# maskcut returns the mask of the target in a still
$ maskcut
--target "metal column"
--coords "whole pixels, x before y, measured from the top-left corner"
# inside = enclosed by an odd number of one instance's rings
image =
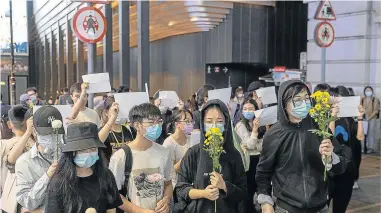
[[[56,38],[53,31],[51,31],[50,34],[50,53],[51,71],[51,96],[54,104],[55,98],[56,100],[57,93],[56,93],[58,89],[57,86],[58,79],[57,64],[57,53],[56,42]]]
[[[39,41],[39,48],[38,46],[39,52],[39,71],[38,69],[39,77],[39,85],[38,90],[42,98],[45,92],[45,65],[44,67],[45,60],[44,47],[42,41]]]
[[[82,82],[82,77],[81,77],[84,73],[84,45],[82,41],[77,38],[76,39],[76,81],[78,82]]]
[[[49,45],[48,38],[45,34],[44,43],[45,43],[44,47],[45,55],[45,60],[44,65],[45,69],[44,89],[43,99],[48,100],[50,98],[51,92],[51,74],[50,55],[50,50]]]
[[[325,47],[321,47],[321,83],[326,83],[326,49]]]
[[[95,73],[95,69],[96,63],[95,65],[96,55],[96,44],[94,43],[88,43],[87,45],[88,63],[87,72],[88,74]],[[88,107],[92,109],[94,106],[93,107],[93,102],[94,94],[89,94],[88,101]],[[89,8],[90,7],[94,5],[92,3],[88,3]]]
[[[129,1],[119,0],[119,84],[121,85],[125,85],[129,87],[130,87],[130,11],[129,7],[130,3]]]
[[[111,4],[107,4],[105,5],[104,6],[104,11],[103,11],[106,18],[107,28],[106,34],[103,40],[103,72],[108,72],[110,77],[111,88],[117,86],[113,84],[114,80],[113,73],[113,54],[112,33],[112,11]]]
[[[150,75],[150,64],[149,29],[149,1],[137,1],[137,12],[138,34],[138,47],[137,45],[138,53],[138,90],[143,92],[145,83],[150,85],[149,79]]]
[[[73,35],[71,29],[70,22],[67,18],[66,27],[66,85],[69,89],[76,81],[76,75],[74,74],[73,55]]]
[[[57,38],[57,58],[58,82],[58,88],[60,89],[66,87],[65,84],[65,77],[64,58],[64,50],[63,37],[63,33],[58,23],[57,31],[58,29]]]

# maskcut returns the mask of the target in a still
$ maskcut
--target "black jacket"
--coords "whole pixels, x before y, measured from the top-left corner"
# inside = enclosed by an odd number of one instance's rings
[[[304,84],[300,81],[287,81],[280,85],[278,96],[278,122],[267,131],[264,137],[262,153],[257,167],[256,180],[258,188],[258,194],[271,195],[272,186],[274,195],[277,199],[276,204],[284,209],[294,213],[305,212],[317,212],[326,206],[328,190],[327,180],[324,182],[324,165],[318,149],[322,139],[307,130],[316,129],[312,119],[308,116],[297,124],[291,123],[288,118],[282,99],[285,92],[288,88],[297,84]],[[335,174],[340,174],[344,172],[348,161],[343,156],[341,146],[336,140],[332,139],[334,147],[334,152],[340,157],[340,163],[333,165],[329,172]]]
[[[225,140],[224,145],[224,149],[226,153],[221,154],[220,159],[220,163],[222,167],[222,174],[226,184],[227,189],[227,193],[220,189],[220,195],[217,201],[217,213],[245,213],[244,204],[247,194],[247,182],[245,172],[240,154],[234,147],[228,109],[225,104],[218,100],[211,100],[205,104],[201,112],[201,117],[202,119],[207,108],[213,105],[221,109],[224,114],[226,122],[224,136]],[[205,189],[210,183],[209,173],[213,172],[212,161],[207,152],[203,150],[201,143],[190,148],[182,159],[177,184],[175,188],[175,193],[174,197],[175,201],[175,206],[174,213],[214,213],[214,201],[210,201],[206,199],[191,200],[189,196],[189,191],[192,189]],[[205,141],[204,134],[204,125],[201,121],[200,125],[201,137],[201,142]]]

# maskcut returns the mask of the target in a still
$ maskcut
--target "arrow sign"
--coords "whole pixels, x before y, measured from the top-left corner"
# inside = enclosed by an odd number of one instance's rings
[[[333,9],[331,2],[328,0],[325,0],[321,1],[319,6],[318,7],[315,15],[315,19],[320,20],[336,20],[336,16]]]
[[[228,68],[226,67],[225,66],[223,70],[225,74],[226,73],[228,72]]]

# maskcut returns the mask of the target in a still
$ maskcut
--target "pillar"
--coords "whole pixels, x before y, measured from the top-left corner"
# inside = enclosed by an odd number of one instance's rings
[[[103,72],[108,72],[110,77],[110,79],[111,87],[115,87],[115,85],[113,85],[113,57],[112,30],[112,11],[111,4],[108,4],[104,5],[104,11],[103,11],[106,18],[107,28],[106,34],[103,40]],[[119,20],[122,21],[124,20]]]
[[[70,22],[67,18],[66,27],[66,71],[66,85],[69,89],[76,81],[76,75],[74,74],[73,63],[73,35],[71,29]]]
[[[57,55],[56,40],[56,36],[55,36],[53,31],[51,31],[50,34],[50,54],[51,78],[51,96],[54,103],[55,100],[57,95],[56,91],[58,90],[57,85],[58,80],[57,63]]]
[[[57,38],[57,57],[58,83],[58,89],[60,89],[66,87],[65,84],[65,76],[64,57],[64,49],[63,36],[63,32],[61,28],[58,23],[57,31],[58,29]]]
[[[130,20],[129,1],[119,0],[119,84],[121,85],[125,85],[129,87],[130,87]]]
[[[149,1],[137,1],[137,12],[138,34],[138,44],[137,48],[138,52],[138,91],[145,91],[144,86],[146,82],[150,86],[149,78],[150,76],[150,64],[149,29]]]

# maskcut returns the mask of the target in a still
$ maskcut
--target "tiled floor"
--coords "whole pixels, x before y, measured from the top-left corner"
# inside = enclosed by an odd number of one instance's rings
[[[381,176],[381,172],[380,168],[381,164],[381,156],[375,156],[365,155],[362,160],[360,171],[359,189],[353,191],[352,198],[347,210],[347,213],[380,213],[381,211]]]

